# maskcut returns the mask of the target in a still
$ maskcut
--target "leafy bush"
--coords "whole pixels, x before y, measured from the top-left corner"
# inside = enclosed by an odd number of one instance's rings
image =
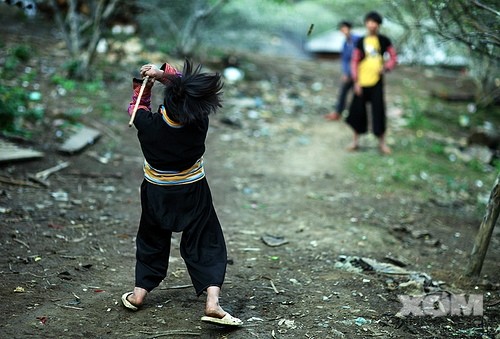
[[[5,82],[0,84],[0,130],[4,132],[27,135],[27,133],[23,128],[23,121],[30,120],[36,121],[42,119],[44,112],[40,105],[36,105],[32,102],[38,100],[40,93],[36,92],[32,93],[30,99],[30,92],[21,84],[31,82],[36,75],[34,71],[25,67],[24,72],[19,72],[32,56],[33,50],[30,46],[22,44],[8,49],[4,61],[0,70],[0,77],[3,79],[13,80],[15,81]]]
[[[30,47],[26,45],[18,45],[13,49],[12,53],[18,60],[22,62],[26,62],[30,59],[32,51],[31,47]]]
[[[36,120],[40,120],[43,116],[43,110],[30,107],[30,100],[29,95],[23,87],[9,87],[0,84],[0,130],[7,132],[12,132],[16,134],[26,134],[22,127],[23,121],[27,119]]]
[[[51,78],[51,82],[56,85],[58,85],[65,89],[67,91],[71,91],[75,89],[76,87],[76,81],[69,79],[57,74],[54,74]]]
[[[429,128],[430,123],[426,117],[424,110],[420,101],[410,95],[408,101],[407,106],[405,110],[408,114],[407,121],[407,127],[414,130],[425,129]]]
[[[25,45],[17,45],[9,50],[0,73],[1,77],[9,79],[15,77],[16,73],[14,72],[17,67],[23,63],[25,63],[30,59],[32,51],[29,46]]]
[[[13,125],[15,117],[18,111],[18,107],[22,107],[26,99],[25,93],[17,89],[12,90],[5,86],[0,85],[0,129],[8,129]]]

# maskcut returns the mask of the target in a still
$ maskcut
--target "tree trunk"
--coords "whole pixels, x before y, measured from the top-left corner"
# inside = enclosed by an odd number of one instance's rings
[[[219,10],[219,8],[230,0],[219,0],[210,7],[205,7],[205,3],[201,1],[196,2],[193,15],[188,18],[181,33],[180,44],[178,48],[182,56],[192,56],[194,49],[198,43],[199,36],[196,32],[200,23],[204,20],[213,15]]]
[[[51,0],[50,3],[54,11],[56,21],[63,35],[67,48],[70,53],[72,64],[68,72],[70,76],[79,79],[88,79],[90,76],[90,68],[94,58],[97,44],[102,35],[102,28],[104,23],[111,15],[116,7],[118,0],[95,0],[90,2],[92,10],[89,17],[85,21],[81,13],[78,13],[77,0],[69,0],[69,5],[65,15],[56,0]]]
[[[495,224],[500,213],[500,174],[499,174],[492,189],[488,203],[485,216],[484,216],[479,230],[470,256],[470,260],[467,268],[466,275],[470,277],[478,277],[480,274],[487,251]]]

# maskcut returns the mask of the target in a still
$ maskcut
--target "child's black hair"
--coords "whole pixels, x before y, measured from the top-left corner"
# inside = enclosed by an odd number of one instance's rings
[[[378,12],[374,11],[370,11],[365,15],[364,22],[371,20],[381,25],[383,20],[381,15]]]
[[[169,75],[164,94],[164,106],[170,118],[182,124],[189,124],[200,120],[212,113],[216,113],[217,109],[222,107],[222,92],[223,84],[220,73],[201,73],[202,64],[193,69],[193,65],[189,60],[185,60],[182,75]]]
[[[352,28],[352,23],[348,21],[344,21],[346,20],[342,21],[338,24],[338,28],[347,27],[350,29]]]

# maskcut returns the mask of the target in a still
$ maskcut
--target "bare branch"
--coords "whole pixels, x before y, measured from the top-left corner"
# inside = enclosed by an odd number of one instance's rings
[[[69,6],[67,16],[68,23],[69,27],[70,43],[70,50],[73,55],[77,55],[80,48],[80,42],[79,25],[78,23],[79,19],[77,13],[77,0],[69,0]]]
[[[105,4],[106,0],[99,0],[93,14],[93,24],[92,35],[86,50],[86,55],[84,61],[86,63],[83,67],[87,67],[91,62],[94,56],[97,44],[101,36],[101,22]]]
[[[218,10],[221,6],[229,1],[230,0],[218,0],[217,3],[210,7],[206,8],[207,9],[197,11],[196,15],[197,19],[203,19],[209,17],[213,13]]]
[[[148,11],[151,11],[157,14],[158,19],[165,24],[168,30],[171,34],[174,39],[177,39],[177,37],[179,30],[178,26],[175,24],[167,10],[161,10],[159,11],[158,7],[148,2],[148,3],[142,1],[138,3],[140,7]]]
[[[60,9],[55,0],[50,0],[50,4],[52,9],[53,10],[57,25],[58,25],[60,30],[63,35],[63,38],[67,47],[71,54],[71,39],[65,27],[65,24]]]
[[[118,0],[111,0],[110,4],[109,2],[104,11],[102,15],[103,20],[106,20],[114,13]]]
[[[496,16],[500,16],[500,11],[497,11],[487,6],[476,0],[472,1],[472,3],[476,6],[492,13],[496,15]]]
[[[184,27],[181,38],[181,46],[179,46],[182,54],[190,54],[193,46],[196,44],[197,39],[197,35],[195,33],[198,26],[202,21],[210,16],[218,10],[221,6],[230,0],[218,0],[217,3],[210,7],[204,8],[200,8],[202,5],[202,1],[198,1],[196,4],[195,14],[189,18]]]

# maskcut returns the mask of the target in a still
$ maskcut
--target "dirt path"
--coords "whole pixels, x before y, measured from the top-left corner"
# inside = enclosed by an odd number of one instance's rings
[[[341,122],[324,122],[318,119],[314,124],[306,126],[302,137],[297,140],[297,147],[285,153],[280,154],[279,162],[286,164],[283,171],[285,175],[308,176],[329,173],[341,176],[345,173],[344,164],[344,159],[348,154],[344,151],[350,137],[349,131],[345,124]]]
[[[139,214],[138,187],[141,180],[140,153],[130,130],[125,130],[121,136],[123,153],[116,151],[110,164],[101,164],[83,154],[71,158],[72,166],[51,178],[52,188],[2,187],[2,205],[8,204],[12,211],[2,215],[1,295],[6,315],[0,324],[3,337],[21,338],[28,337],[154,338],[159,337],[247,338],[330,337],[362,338],[375,335],[387,338],[418,337],[426,333],[419,326],[446,327],[446,319],[425,317],[406,321],[394,317],[401,306],[390,287],[406,279],[367,272],[357,273],[334,268],[340,255],[357,255],[381,259],[388,254],[408,260],[412,270],[426,269],[427,263],[447,262],[439,259],[448,252],[407,236],[400,238],[390,228],[401,224],[400,217],[404,212],[408,228],[425,229],[427,224],[439,221],[442,226],[442,242],[452,248],[453,234],[447,234],[446,225],[453,225],[453,217],[444,210],[442,215],[429,215],[429,210],[419,202],[393,197],[378,198],[361,196],[343,166],[343,159],[348,156],[343,147],[349,139],[349,132],[342,123],[325,123],[320,116],[313,116],[299,125],[294,118],[276,121],[272,137],[261,139],[246,139],[244,130],[231,128],[215,121],[208,140],[207,171],[218,213],[225,230],[230,262],[222,303],[230,311],[247,321],[242,329],[230,331],[200,323],[204,301],[195,297],[178,250],[178,235],[174,238],[168,279],[149,296],[143,310],[134,314],[122,308],[118,297],[133,285],[134,237]],[[32,162],[3,168],[2,172],[21,176],[49,164]],[[289,243],[278,247],[268,247],[260,238],[267,234],[284,237]],[[69,193],[69,202],[56,202],[50,193],[57,189]],[[457,262],[444,265],[446,272],[464,260],[465,252],[453,252]],[[102,172],[102,177],[95,178],[72,174],[72,169],[84,173]],[[105,150],[105,139],[92,148],[98,152]],[[123,178],[109,178],[104,174],[122,172]],[[476,318],[472,317],[463,327],[472,326]],[[56,156],[46,162],[53,162],[62,157]]]

